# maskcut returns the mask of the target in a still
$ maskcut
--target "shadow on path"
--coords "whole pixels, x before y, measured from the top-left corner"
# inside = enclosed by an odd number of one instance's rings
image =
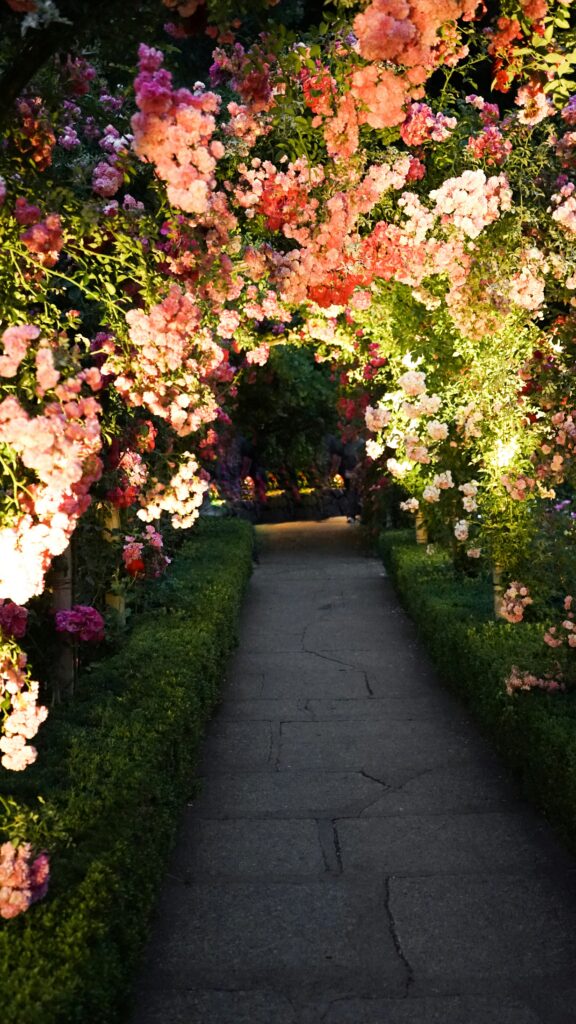
[[[244,608],[240,647],[232,663],[220,710],[210,728],[204,749],[202,794],[187,811],[159,903],[141,974],[131,1024],[576,1024],[576,862],[558,846],[547,825],[522,801],[461,707],[442,690],[377,560],[364,556],[357,529],[338,518],[326,522],[259,527],[260,556]]]

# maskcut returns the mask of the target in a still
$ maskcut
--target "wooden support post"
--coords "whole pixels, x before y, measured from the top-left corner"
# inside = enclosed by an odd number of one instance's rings
[[[502,566],[496,562],[493,567],[493,598],[494,614],[497,619],[503,619],[502,611],[503,601],[503,595],[504,589],[502,583]]]
[[[415,526],[416,544],[428,544],[428,540],[429,540],[427,527],[422,513],[418,511],[415,516]]]
[[[64,698],[72,696],[75,689],[77,674],[77,659],[74,644],[67,633],[58,634],[59,642],[59,648],[53,668],[54,701],[58,703]],[[59,558],[57,566],[53,572],[52,595],[52,608],[55,612],[72,609],[73,601],[73,558],[72,547],[70,543],[66,550]]]
[[[103,536],[107,543],[112,543],[117,537],[121,530],[121,518],[119,509],[114,505],[105,509]],[[126,604],[124,594],[110,591],[106,593],[105,600],[107,606],[116,612],[120,625],[124,626],[126,621]]]

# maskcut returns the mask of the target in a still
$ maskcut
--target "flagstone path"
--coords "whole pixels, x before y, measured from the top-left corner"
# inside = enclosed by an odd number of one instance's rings
[[[340,520],[259,527],[261,553],[244,608],[240,647],[231,665],[222,707],[210,727],[203,757],[204,792],[187,810],[159,903],[140,978],[131,1024],[576,1024],[576,861],[560,848],[546,824],[522,800],[464,710],[441,688],[378,561],[362,554],[358,529]]]

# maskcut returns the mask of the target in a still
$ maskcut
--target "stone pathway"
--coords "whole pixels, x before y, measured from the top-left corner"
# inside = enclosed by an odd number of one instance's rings
[[[210,728],[203,758],[203,795],[188,808],[157,911],[130,1024],[576,1024],[576,862],[559,847],[546,824],[523,803],[464,711],[441,689],[378,561],[361,554],[358,529],[338,520],[260,527],[261,563],[254,574],[244,612],[241,645],[233,661],[221,709]]]

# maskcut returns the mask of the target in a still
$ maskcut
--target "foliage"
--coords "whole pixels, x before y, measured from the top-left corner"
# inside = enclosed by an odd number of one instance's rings
[[[325,459],[325,438],[335,427],[335,389],[328,366],[316,364],[310,348],[282,345],[272,347],[269,359],[265,366],[251,368],[240,381],[235,410],[235,424],[239,433],[254,440],[263,466],[277,477],[295,481],[298,473],[310,474],[318,471]]]

